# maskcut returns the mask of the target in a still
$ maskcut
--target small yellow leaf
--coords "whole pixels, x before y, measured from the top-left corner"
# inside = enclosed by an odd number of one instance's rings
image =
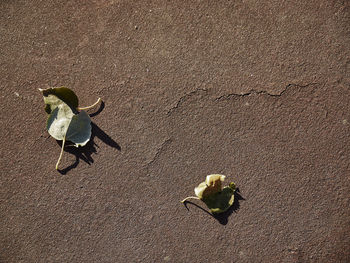
[[[196,187],[195,190],[195,194],[201,199],[205,198],[205,197],[216,193],[221,191],[222,187],[222,182],[224,181],[225,177],[224,175],[216,174],[212,174],[207,176],[205,182],[203,182]]]

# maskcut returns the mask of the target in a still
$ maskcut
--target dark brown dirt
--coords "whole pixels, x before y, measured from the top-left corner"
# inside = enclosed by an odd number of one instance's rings
[[[116,1],[39,1],[1,0],[0,5],[1,146],[0,213],[0,262],[310,262],[350,262],[350,141],[350,76],[349,72],[350,46],[350,6],[348,1],[317,0],[309,1]],[[105,105],[94,117],[93,137],[91,143],[78,151],[68,147],[61,164],[61,174],[54,169],[61,147],[46,132],[42,98],[37,88],[62,85],[72,88],[78,95],[82,105],[89,105],[101,96]],[[201,209],[206,207],[200,202],[188,203],[187,208],[178,201],[193,193],[193,189],[211,173],[222,173],[237,184],[240,190],[233,208],[221,216],[213,217]]]

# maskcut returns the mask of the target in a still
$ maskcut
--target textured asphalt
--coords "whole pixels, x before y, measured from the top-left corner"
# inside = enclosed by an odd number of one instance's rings
[[[287,1],[268,0],[202,1],[106,1],[2,0],[0,4],[0,89],[1,93],[0,140],[0,262],[199,262],[350,262],[350,71],[350,1],[333,0]],[[67,146],[58,172],[54,169],[61,146],[45,131],[46,115],[39,88],[66,86],[74,90],[79,97],[81,106],[93,104],[99,96],[105,101],[99,109],[90,111],[94,123],[91,143],[78,150]],[[214,217],[207,213],[205,205],[198,200],[183,206],[179,201],[193,193],[194,188],[210,173],[224,174],[239,187],[234,206],[225,214]]]

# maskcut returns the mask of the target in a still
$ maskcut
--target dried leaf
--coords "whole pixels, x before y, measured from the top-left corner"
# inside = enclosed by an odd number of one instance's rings
[[[236,191],[229,186],[227,186],[222,189],[223,190],[208,196],[202,199],[204,203],[205,203],[212,213],[221,213],[227,211],[232,205],[234,201],[234,192]]]
[[[63,140],[67,133],[68,128],[74,115],[74,114],[71,109],[68,105],[62,102],[61,104],[57,105],[54,109],[49,115],[47,122],[47,129],[50,135],[57,140]]]
[[[51,106],[51,111],[54,110],[52,107],[56,98],[65,103],[69,106],[75,111],[78,107],[78,98],[76,94],[70,89],[65,87],[58,87],[58,88],[38,89],[43,93],[45,105],[46,104]]]
[[[57,88],[39,89],[43,94],[46,106],[45,110],[49,115],[47,122],[47,129],[50,135],[57,140],[63,140],[61,155],[56,166],[56,169],[61,158],[65,140],[75,143],[76,147],[85,145],[90,140],[91,134],[91,120],[88,114],[83,110],[79,112],[78,103],[78,99],[75,93],[71,90],[64,87]],[[99,99],[94,105],[85,108],[87,109],[96,105],[101,100]]]
[[[79,146],[84,146],[90,140],[91,134],[91,120],[89,116],[85,111],[82,111],[78,114],[73,116],[67,131],[66,138],[67,140],[73,142],[77,148]]]
[[[222,190],[222,183],[226,177],[224,175],[216,174],[212,174],[207,176],[205,182],[200,183],[195,189],[195,193],[197,197],[188,197],[181,202],[185,202],[189,198],[200,199],[205,203],[212,213],[221,213],[227,211],[232,205],[234,201],[235,183],[230,183],[230,185],[225,187]]]
[[[207,176],[205,182],[203,182],[196,187],[195,190],[195,194],[201,199],[205,197],[216,193],[220,191],[221,191],[221,182],[223,182],[225,178],[225,176],[224,175],[216,174],[212,174]]]

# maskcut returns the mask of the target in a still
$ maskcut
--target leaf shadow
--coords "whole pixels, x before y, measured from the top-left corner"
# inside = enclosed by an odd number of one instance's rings
[[[237,212],[240,208],[240,201],[245,200],[247,200],[245,198],[241,196],[239,188],[237,187],[235,192],[234,195],[234,202],[230,208],[226,211],[222,213],[218,214],[213,214],[209,212],[209,211],[197,204],[190,201],[186,201],[185,200],[184,205],[188,211],[189,209],[187,206],[187,204],[191,204],[191,205],[195,206],[200,209],[207,214],[218,221],[220,224],[225,225],[228,223],[228,219],[232,214],[233,212],[237,213]]]
[[[91,121],[92,130],[91,137],[89,141],[85,146],[81,147],[75,147],[73,143],[67,142],[65,147],[64,151],[74,155],[75,157],[75,162],[63,169],[58,169],[58,172],[64,175],[68,173],[71,170],[75,168],[79,165],[80,161],[81,160],[90,165],[94,162],[92,155],[97,153],[97,149],[100,147],[94,142],[96,137],[100,139],[104,143],[111,147],[121,151],[121,146],[107,134],[97,125]],[[102,102],[98,110],[94,113],[89,115],[91,117],[98,115],[104,108],[104,103]],[[62,145],[62,141],[56,141],[61,147]]]

